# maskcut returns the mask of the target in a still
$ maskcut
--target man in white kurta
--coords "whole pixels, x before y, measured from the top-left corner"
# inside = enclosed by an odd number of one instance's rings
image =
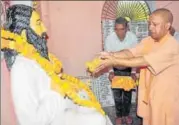
[[[14,105],[15,113],[17,117],[18,125],[106,125],[106,119],[103,115],[96,111],[96,109],[83,107],[73,103],[68,97],[65,98],[51,88],[51,78],[47,74],[43,68],[35,61],[20,55],[14,50],[8,49],[3,49],[4,53],[4,58],[5,56],[7,66],[10,71],[10,77],[12,88],[12,98]],[[40,55],[48,60],[48,50],[46,44],[45,38],[42,34],[46,31],[43,24],[40,19],[40,17],[37,12],[32,9],[31,7],[23,5],[13,5],[8,9],[7,14],[6,30],[8,30],[20,35],[36,48]],[[84,98],[88,98],[83,93]]]
[[[110,52],[123,51],[121,50],[127,49],[133,47],[137,44],[137,38],[135,34],[128,30],[128,23],[126,19],[121,17],[117,18],[115,21],[114,33],[113,31],[106,39],[104,43],[104,50]],[[123,122],[130,124],[132,123],[132,117],[129,116],[131,104],[132,94],[132,90],[130,91],[125,91],[124,89],[116,88],[112,88],[115,104],[116,114],[117,118],[116,119],[116,124],[119,125],[123,124]],[[112,79],[116,76],[128,76],[128,77],[132,76],[133,78],[135,77],[136,69],[134,68],[132,69],[128,67],[113,67],[113,68],[109,73],[109,79],[112,83]]]

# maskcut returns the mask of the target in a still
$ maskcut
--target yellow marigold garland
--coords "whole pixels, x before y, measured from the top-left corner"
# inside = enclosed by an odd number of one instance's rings
[[[46,59],[41,57],[41,56],[32,45],[25,41],[22,37],[17,34],[12,33],[8,31],[1,29],[1,49],[6,48],[8,48],[16,50],[19,54],[36,61],[46,72],[48,74],[52,81],[51,88],[59,93],[64,96],[67,96],[75,102],[73,103],[76,103],[82,106],[93,108],[97,108],[95,109],[100,112],[104,115],[105,114],[101,106],[92,92],[88,86],[78,79],[72,76],[70,76],[66,74],[62,74],[62,78],[61,78],[57,75],[61,72],[62,64],[53,54],[49,54],[50,61]],[[89,98],[89,100],[82,99],[78,94],[81,90],[85,91],[87,94]],[[12,39],[10,40],[7,39]]]
[[[112,88],[120,88],[126,90],[124,91],[129,91],[137,86],[137,84],[131,77],[127,76],[115,76],[112,80]]]
[[[120,76],[120,78],[116,79],[117,77],[114,79],[113,78],[112,88],[121,88],[127,91],[128,91],[136,87],[137,85],[138,87],[139,82],[138,84],[138,79],[136,82],[130,77]],[[86,63],[86,67],[88,70],[88,71],[92,73],[93,72],[94,72],[98,65],[99,67],[101,60],[98,58],[96,58],[91,61],[87,62]]]

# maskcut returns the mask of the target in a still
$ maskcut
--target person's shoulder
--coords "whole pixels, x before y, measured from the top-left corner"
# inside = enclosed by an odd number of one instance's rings
[[[14,63],[12,67],[12,70],[16,70],[19,71],[21,70],[26,71],[24,70],[29,71],[35,68],[33,68],[36,64],[37,63],[33,60],[32,60],[20,55],[17,55]]]
[[[134,35],[136,34],[131,31],[127,31],[126,37],[127,39],[128,40],[135,43],[138,43],[138,39],[136,35]]]
[[[111,32],[107,37],[107,39],[116,37],[117,36],[115,32]]]
[[[105,43],[108,43],[110,40],[110,42],[115,40],[117,37],[116,33],[114,32],[113,32],[107,36],[105,40]]]
[[[170,35],[167,41],[168,44],[172,44],[173,46],[177,46],[178,44],[178,42],[176,38],[175,37],[175,36]]]
[[[137,39],[137,36],[135,35],[136,34],[131,31],[127,31],[127,35],[130,37],[136,37]]]
[[[127,34],[130,35],[135,35],[136,37],[135,33],[134,33],[131,31],[127,31]]]
[[[177,54],[178,56],[179,48],[179,42],[171,35],[169,35],[165,42],[161,45],[161,49],[166,52],[173,53]]]

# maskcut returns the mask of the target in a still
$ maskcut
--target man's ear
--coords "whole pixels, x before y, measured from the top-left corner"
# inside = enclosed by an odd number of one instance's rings
[[[21,36],[26,40],[27,40],[26,34],[26,30],[25,29],[21,32]]]
[[[169,30],[171,26],[171,23],[167,23],[166,25],[166,29],[168,29]]]

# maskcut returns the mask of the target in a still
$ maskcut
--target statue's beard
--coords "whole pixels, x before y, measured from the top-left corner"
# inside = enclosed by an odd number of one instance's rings
[[[44,33],[40,36],[35,33],[31,28],[28,28],[26,31],[26,35],[28,43],[32,44],[40,55],[45,58],[49,60],[48,53],[47,42],[45,38],[46,37],[46,33]],[[15,61],[16,57],[18,54],[19,53],[15,50],[7,49],[3,49],[4,54],[4,58],[5,58],[8,69],[10,70]]]
[[[41,56],[47,59],[49,59],[48,53],[47,42],[46,38],[46,34],[45,32],[41,34],[43,35],[40,36],[38,35],[34,32],[35,31],[30,28],[29,27],[26,31],[26,35],[28,43],[32,44],[37,50],[37,52],[39,52]]]

